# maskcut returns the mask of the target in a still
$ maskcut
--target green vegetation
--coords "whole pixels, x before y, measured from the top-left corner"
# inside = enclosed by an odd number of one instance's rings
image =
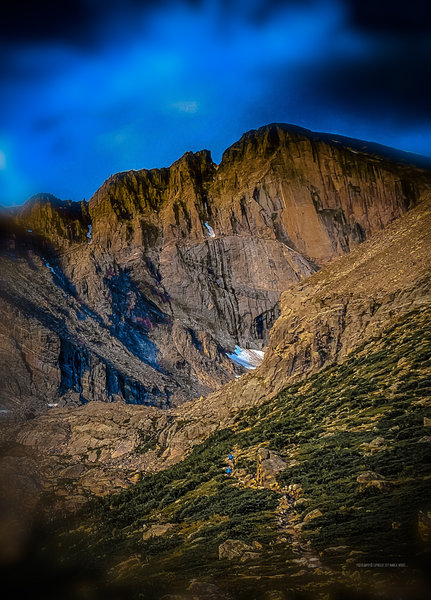
[[[300,540],[330,567],[342,566],[352,551],[364,562],[402,562],[414,567],[416,557],[422,550],[417,524],[419,510],[429,509],[431,481],[428,466],[431,460],[430,428],[424,425],[424,418],[431,418],[431,346],[430,309],[413,311],[398,321],[380,337],[365,344],[344,361],[289,387],[268,403],[238,413],[232,428],[216,432],[181,462],[158,474],[143,477],[136,485],[117,495],[95,501],[85,507],[72,524],[60,524],[63,547],[73,554],[85,552],[97,564],[111,565],[111,573],[121,573],[121,562],[136,557],[136,564],[127,571],[127,582],[147,598],[157,598],[164,592],[184,589],[192,578],[210,579],[239,598],[259,598],[267,588],[295,590],[308,585],[326,585],[329,575],[305,570],[293,561],[292,542],[298,539],[282,530],[275,511],[283,491],[247,487],[239,477],[225,475],[226,455],[235,447],[246,457],[238,459],[237,468],[253,473],[253,462],[246,450],[263,443],[286,458],[289,467],[278,475],[281,488],[293,483],[300,484],[304,501],[292,507],[292,516],[300,523],[309,512],[318,509],[322,515],[303,523]],[[262,544],[258,558],[245,564],[218,559],[218,546],[229,538]],[[386,482],[384,488],[358,483],[357,477],[365,471],[375,472]],[[155,524],[167,524],[166,532],[158,536],[144,535]],[[325,549],[339,546],[348,547],[344,553],[325,553]]]
[[[144,429],[140,429],[138,432],[138,444],[135,449],[136,454],[144,454],[150,450],[154,450],[157,446],[157,431],[155,428],[153,431],[149,432]]]
[[[431,336],[429,310],[414,312],[396,324],[381,338],[365,344],[342,364],[329,368],[283,391],[276,400],[248,412],[238,428],[251,422],[250,413],[256,425],[242,437],[242,443],[252,444],[269,439],[271,447],[295,458],[300,463],[283,472],[279,478],[281,486],[295,481],[301,484],[304,495],[309,501],[303,514],[317,508],[324,514],[305,526],[302,534],[318,551],[330,546],[347,546],[363,552],[369,561],[405,562],[418,544],[417,519],[419,510],[429,507],[431,495],[430,471],[431,457],[431,443],[421,440],[431,433],[430,428],[424,426],[424,418],[431,414]],[[363,471],[374,471],[392,483],[389,491],[359,485],[355,479]],[[362,446],[377,438],[383,438],[384,444],[373,453],[367,453]]]

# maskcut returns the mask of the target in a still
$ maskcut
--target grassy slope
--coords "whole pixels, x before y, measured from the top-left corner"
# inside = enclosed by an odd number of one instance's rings
[[[69,547],[68,556],[85,552],[86,561],[110,569],[110,578],[124,581],[142,597],[156,598],[173,589],[184,589],[193,577],[212,580],[238,598],[259,598],[266,589],[322,590],[344,566],[346,578],[354,582],[347,565],[358,562],[403,562],[414,568],[422,551],[417,525],[418,511],[429,508],[431,482],[430,475],[431,443],[418,441],[431,433],[424,425],[424,417],[431,417],[431,309],[427,307],[401,318],[380,336],[353,352],[348,359],[288,388],[268,403],[237,414],[234,428],[217,432],[180,463],[161,473],[146,477],[123,493],[91,503],[72,526],[74,533],[62,533],[62,547]],[[280,529],[275,510],[282,492],[248,487],[243,484],[245,472],[256,473],[256,447],[263,443],[292,461],[293,466],[279,474],[280,487],[295,482],[302,486],[304,501],[291,511],[298,523],[312,510],[319,509],[323,515],[302,526],[301,538],[292,538]],[[218,545],[229,538],[260,542],[263,547],[257,559],[244,563],[218,560]],[[392,483],[391,489],[384,491],[358,484],[355,479],[362,471],[375,471]],[[171,523],[167,534],[147,540],[142,539],[145,525]],[[230,477],[225,474],[226,456],[235,446],[241,476]],[[333,570],[309,568],[300,561],[307,551],[317,556],[323,552],[323,564]],[[385,438],[381,449],[371,454],[361,444],[370,442],[377,437]],[[325,548],[347,546],[342,552],[324,553]],[[293,552],[291,542],[300,539],[300,548]],[[364,553],[352,559],[351,551]]]

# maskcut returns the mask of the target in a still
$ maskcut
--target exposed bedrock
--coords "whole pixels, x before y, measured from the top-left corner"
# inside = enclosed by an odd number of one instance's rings
[[[232,424],[237,410],[259,404],[275,396],[290,384],[336,362],[342,362],[365,342],[371,339],[378,339],[400,318],[410,312],[428,308],[431,302],[431,267],[429,259],[431,248],[431,194],[421,204],[346,256],[327,266],[304,282],[296,285],[282,295],[281,314],[271,331],[269,344],[263,362],[257,369],[211,394],[203,401],[199,399],[180,407],[174,412],[176,419],[167,425],[159,438],[160,447],[165,450],[161,455],[166,465],[175,462],[193,446],[207,437],[215,430]],[[409,364],[400,365],[408,374]]]
[[[167,407],[210,393],[245,370],[228,359],[236,346],[260,350],[267,346],[269,330],[280,313],[279,296],[336,257],[351,250],[418,203],[431,182],[430,171],[410,164],[411,156],[362,142],[321,134],[287,125],[271,125],[248,133],[225,151],[220,165],[214,164],[208,151],[186,154],[169,168],[123,172],[110,177],[87,203],[62,202],[47,194],[32,199],[14,214],[4,235],[1,297],[3,402],[5,409],[36,403],[39,410],[51,403],[73,403],[94,400],[116,400]],[[11,353],[16,361],[16,373],[9,373],[7,357]]]
[[[39,482],[37,491],[61,489],[61,478],[66,477],[68,494],[66,500],[74,508],[93,494],[99,495],[130,484],[138,471],[155,472],[182,459],[193,446],[203,441],[215,430],[233,425],[238,410],[262,403],[298,378],[303,378],[334,362],[341,362],[364,342],[374,338],[378,347],[380,337],[384,339],[385,331],[411,310],[429,309],[431,301],[430,253],[431,241],[431,201],[426,201],[350,254],[327,266],[308,280],[283,294],[281,315],[271,333],[270,343],[263,362],[259,368],[209,395],[167,410],[146,406],[121,406],[104,402],[92,402],[84,406],[57,408],[24,423],[11,423],[3,430],[4,440],[12,440],[20,445],[13,462],[14,470],[27,468],[29,454],[38,456]],[[199,344],[206,345],[206,340],[197,341],[192,334],[173,325],[173,341],[184,348],[193,346],[199,361]],[[400,360],[399,369],[408,377],[410,363]]]
[[[89,312],[85,319],[79,319],[83,305],[52,282],[52,274],[42,262],[32,276],[38,292],[45,290],[31,320],[19,314],[29,310],[31,291],[25,284],[28,268],[24,261],[1,263],[14,272],[14,287],[0,304],[4,334],[8,338],[11,358],[19,368],[3,370],[9,398],[29,398],[26,410],[58,397],[58,386],[65,385],[69,388],[60,398],[58,407],[23,422],[9,422],[0,432],[5,448],[18,444],[17,448],[6,454],[6,465],[17,472],[28,469],[29,456],[38,463],[36,492],[62,490],[62,478],[66,478],[67,497],[57,501],[73,509],[94,494],[101,495],[134,482],[137,472],[155,472],[181,460],[191,449],[217,430],[234,425],[238,410],[262,403],[296,380],[301,380],[329,365],[342,362],[365,342],[372,341],[377,352],[387,332],[411,311],[422,311],[425,319],[431,302],[431,198],[428,194],[416,207],[346,255],[325,266],[317,273],[283,293],[280,316],[273,327],[263,362],[255,371],[229,382],[231,361],[221,353],[212,336],[184,326],[179,318],[153,329],[157,336],[152,338],[164,352],[158,354],[159,370],[139,359],[112,331]],[[196,399],[169,407],[163,398],[179,393],[186,385],[182,369],[206,374],[206,379],[190,379]],[[209,389],[221,380],[228,381],[222,388],[199,398],[198,386]],[[67,329],[61,318],[61,294],[68,299]],[[397,362],[401,378],[407,377],[411,366],[408,359]],[[107,403],[108,399],[116,401],[152,404],[156,406],[129,406]],[[79,406],[81,397],[105,400]],[[166,367],[173,364],[173,356],[182,367],[168,373]],[[309,383],[304,380],[301,392],[307,391]],[[367,347],[355,356],[359,362]],[[5,313],[13,305],[15,313]],[[166,395],[158,397],[156,388]],[[29,497],[37,493],[31,488]]]

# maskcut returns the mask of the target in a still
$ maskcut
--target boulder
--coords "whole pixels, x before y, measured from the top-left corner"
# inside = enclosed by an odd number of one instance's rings
[[[377,437],[368,443],[364,443],[360,445],[360,448],[366,453],[364,454],[369,454],[371,455],[376,453],[377,452],[387,449],[387,447],[385,443],[385,439],[382,437]]]
[[[366,471],[357,476],[357,482],[366,487],[373,487],[381,491],[389,491],[392,487],[392,483],[388,481],[381,475],[377,473],[370,471]]]
[[[309,513],[304,517],[303,522],[306,523],[307,523],[316,518],[323,516],[323,514],[319,509],[315,509]]]
[[[288,488],[289,492],[298,492],[302,491],[301,485],[296,483],[291,483]]]
[[[219,560],[225,559],[229,560],[240,559],[243,563],[243,556],[246,555],[245,561],[249,558],[253,558],[258,555],[254,546],[246,544],[246,543],[240,540],[229,539],[222,543],[219,547]]]
[[[155,524],[150,526],[144,531],[143,535],[143,539],[146,540],[153,538],[162,536],[168,532],[173,526],[173,525],[169,523],[163,524]]]
[[[367,471],[360,473],[357,478],[357,482],[362,484],[369,483],[375,481],[385,481],[385,478],[381,475],[375,472],[370,471]]]
[[[257,458],[258,462],[256,480],[259,485],[266,487],[273,487],[276,482],[276,475],[282,471],[287,467],[286,461],[277,453],[266,448],[259,448]]]

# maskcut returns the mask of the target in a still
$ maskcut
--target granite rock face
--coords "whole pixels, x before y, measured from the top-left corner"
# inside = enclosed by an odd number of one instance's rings
[[[167,407],[213,392],[246,370],[228,358],[234,347],[265,349],[270,328],[280,314],[279,295],[341,254],[346,253],[418,203],[431,182],[430,171],[410,164],[408,155],[364,143],[284,125],[272,125],[248,133],[226,151],[219,166],[212,162],[209,152],[187,153],[169,168],[125,172],[110,177],[87,203],[62,202],[47,194],[31,199],[4,227],[0,294],[2,410],[17,411],[31,416],[54,404],[74,406],[92,399]],[[282,304],[295,304],[295,293]],[[9,356],[14,363],[14,370],[9,369]]]
[[[191,447],[200,442],[216,430],[233,424],[237,410],[259,404],[276,395],[293,382],[334,363],[341,362],[366,341],[378,337],[397,319],[413,310],[425,307],[431,302],[431,269],[429,258],[431,251],[431,195],[427,195],[418,206],[350,253],[327,266],[304,282],[293,287],[282,295],[281,314],[271,332],[269,344],[263,362],[257,369],[211,394],[204,401],[198,399],[175,410],[175,418],[158,437],[163,450],[161,461],[170,464],[186,454]],[[409,365],[400,365],[408,374]],[[177,419],[183,424],[178,426]]]
[[[204,441],[216,430],[234,425],[238,409],[260,404],[293,382],[336,362],[341,362],[365,341],[379,338],[396,320],[414,309],[420,310],[431,302],[431,278],[429,258],[431,250],[431,195],[414,209],[350,253],[327,266],[283,295],[282,312],[271,333],[270,341],[263,363],[254,371],[224,385],[222,389],[174,408],[165,409],[146,406],[127,406],[118,403],[92,402],[84,406],[56,408],[23,423],[10,421],[3,429],[3,442],[5,447],[17,445],[39,458],[38,484],[41,490],[55,490],[63,469],[79,466],[80,472],[69,471],[68,502],[79,504],[90,495],[107,493],[110,481],[118,482],[113,486],[129,485],[137,472],[157,472],[182,459],[192,447]],[[285,465],[272,450],[261,448],[259,456],[261,476],[274,474]],[[400,376],[409,371],[409,362],[399,361]],[[14,467],[18,473],[19,464],[14,450]],[[28,459],[23,457],[22,470],[27,469]],[[41,361],[37,364],[42,373],[46,363]],[[11,459],[10,452],[3,457],[8,465]],[[27,393],[31,393],[31,380],[29,376]]]

